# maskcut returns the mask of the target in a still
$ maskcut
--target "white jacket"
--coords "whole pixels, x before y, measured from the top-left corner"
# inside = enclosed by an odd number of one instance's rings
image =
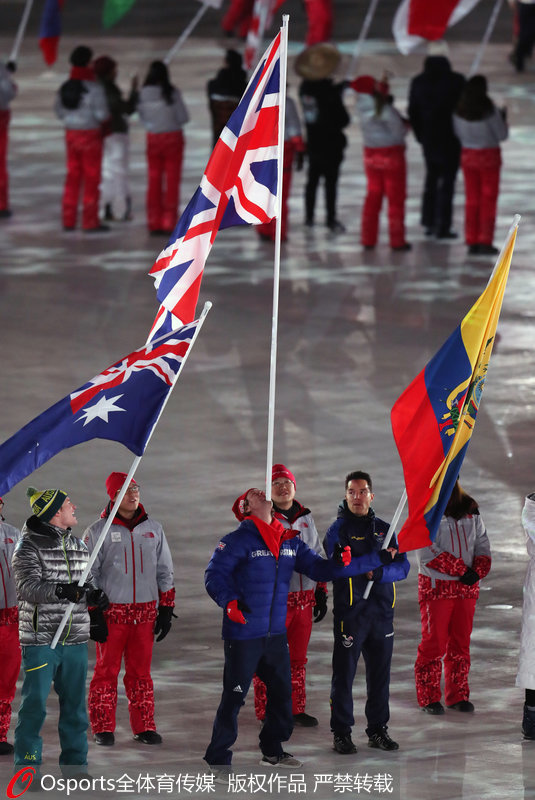
[[[17,606],[17,600],[14,577],[11,561],[14,549],[17,542],[20,537],[20,531],[10,524],[0,521],[0,609],[11,608]]]
[[[148,133],[162,133],[180,130],[189,120],[189,115],[179,90],[175,88],[173,92],[172,103],[168,104],[164,97],[160,86],[150,85],[143,87],[140,92],[137,110],[142,123]]]
[[[522,523],[526,536],[526,545],[529,558],[523,591],[522,623],[520,645],[519,666],[516,681],[517,686],[526,689],[535,689],[535,683],[535,494],[530,494],[526,498],[522,514]]]

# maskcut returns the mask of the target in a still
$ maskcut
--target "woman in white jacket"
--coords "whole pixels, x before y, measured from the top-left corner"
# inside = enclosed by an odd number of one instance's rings
[[[179,193],[184,147],[183,125],[190,119],[179,90],[170,81],[167,67],[162,61],[153,61],[150,67],[139,96],[138,113],[147,133],[146,151],[148,164],[147,217],[149,232],[154,235],[168,234],[172,232],[178,219]]]
[[[518,687],[525,689],[525,700],[523,713],[522,730],[525,739],[535,739],[535,492],[526,497],[522,515],[522,523],[526,536],[526,544],[529,560],[523,590],[523,602],[519,665],[516,683]]]
[[[388,93],[388,83],[376,81],[372,76],[361,76],[351,83],[351,87],[358,93],[356,106],[363,139],[363,158],[367,181],[367,190],[361,218],[361,243],[365,249],[373,249],[377,243],[380,211],[385,194],[388,201],[388,218],[390,246],[393,251],[410,251],[411,245],[405,240],[405,225],[404,221],[406,190],[405,138],[408,130],[408,125],[393,106],[392,98]]]

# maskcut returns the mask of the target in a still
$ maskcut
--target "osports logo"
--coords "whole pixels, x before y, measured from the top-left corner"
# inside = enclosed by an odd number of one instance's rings
[[[25,766],[16,773],[10,781],[7,787],[6,792],[7,797],[12,800],[19,797],[24,794],[31,784],[35,776],[36,772],[35,767]],[[22,791],[14,794],[13,790],[18,783],[17,788],[23,786]]]

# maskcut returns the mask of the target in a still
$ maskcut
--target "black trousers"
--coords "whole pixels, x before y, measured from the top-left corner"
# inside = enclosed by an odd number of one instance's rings
[[[305,192],[305,205],[306,221],[312,223],[314,219],[317,189],[321,178],[324,177],[326,216],[326,225],[333,225],[336,219],[337,186],[340,166],[344,154],[319,154],[309,153],[308,160],[308,171]]]
[[[211,741],[205,753],[205,759],[209,765],[230,765],[232,758],[231,747],[238,736],[238,714],[243,705],[255,672],[265,684],[267,697],[265,721],[259,735],[259,745],[263,754],[269,756],[280,756],[283,752],[281,743],[289,739],[293,730],[290,661],[286,634],[248,640],[224,640],[225,660],[222,695],[214,723]]]
[[[448,154],[438,155],[424,152],[426,172],[422,201],[421,225],[437,234],[450,232],[452,221],[452,211],[455,182],[460,160],[460,146]]]
[[[359,658],[362,651],[366,669],[367,698],[365,708],[367,723],[366,732],[369,736],[386,727],[389,719],[389,699],[390,667],[392,658],[394,634],[392,620],[383,620],[372,614],[360,615],[356,620],[342,622],[334,618],[334,642],[332,663],[331,704],[331,730],[336,735],[344,735],[350,733],[354,724],[353,707],[353,684]]]

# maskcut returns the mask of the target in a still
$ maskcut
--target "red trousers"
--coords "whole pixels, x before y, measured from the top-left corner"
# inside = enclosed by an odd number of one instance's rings
[[[292,168],[296,147],[294,142],[290,140],[284,144],[283,165],[283,178],[281,204],[281,238],[284,242],[287,238],[289,209],[288,211],[288,202],[290,191],[292,175]],[[255,226],[256,230],[259,235],[268,237],[275,242],[276,224],[276,218],[269,222]]]
[[[310,604],[288,606],[286,622],[287,635],[290,657],[292,692],[292,711],[293,715],[305,712],[306,700],[306,675],[307,651],[312,629],[312,613],[314,592],[310,590],[305,593],[310,595]],[[253,680],[254,688],[255,711],[257,719],[261,720],[265,719],[266,693],[265,684],[255,675]]]
[[[501,153],[500,148],[486,148],[484,149],[463,149],[461,155],[461,164],[464,176],[465,190],[465,240],[468,245],[479,244],[492,244],[494,234],[499,185],[501,162]]]
[[[147,215],[148,227],[150,231],[161,230],[172,232],[178,220],[179,190],[181,177],[184,147],[184,138],[182,130],[162,133],[147,133],[146,152],[148,164]]]
[[[2,656],[2,666],[0,670],[0,742],[6,742],[11,718],[11,705],[15,694],[16,684],[20,669],[21,659],[21,651],[19,641],[18,622],[9,624],[0,625],[0,652]]]
[[[150,672],[153,646],[154,621],[135,624],[116,624],[108,620],[108,637],[105,643],[96,645],[96,653],[97,657],[94,674],[90,684],[88,702],[90,721],[93,733],[114,731],[116,726],[117,684],[122,658],[124,653],[125,673],[123,680],[128,701],[131,728],[134,734],[149,730],[156,730],[154,718],[154,697],[153,684]]]
[[[8,208],[8,186],[9,182],[8,178],[7,161],[8,139],[8,129],[10,117],[10,110],[0,110],[0,210],[4,210]]]
[[[82,226],[85,230],[99,227],[99,187],[101,175],[101,168],[103,141],[100,129],[93,130],[66,130],[66,145],[67,171],[64,188],[62,210],[63,227],[72,228],[76,226],[78,204],[80,192],[83,184],[83,205]]]
[[[306,45],[309,46],[323,42],[329,42],[331,38],[333,21],[332,0],[304,0],[305,9],[307,17],[308,23],[306,38]]]
[[[240,38],[246,38],[253,10],[254,0],[231,0],[230,5],[222,20],[221,24],[224,31],[228,33],[234,33],[235,31]]]
[[[421,625],[422,638],[418,648],[415,666],[415,676],[417,699],[420,706],[439,701],[441,697],[441,689],[442,659],[444,659],[445,701],[448,706],[469,698],[468,676],[470,667],[470,640],[476,603],[476,599],[457,598],[420,601]]]
[[[388,218],[390,247],[399,247],[405,244],[404,212],[406,192],[406,172],[405,149],[403,145],[389,147],[379,148],[364,147],[364,166],[367,179],[367,193],[362,211],[361,226],[361,245],[366,246],[375,246],[378,238],[379,215],[385,194],[388,201]]]

